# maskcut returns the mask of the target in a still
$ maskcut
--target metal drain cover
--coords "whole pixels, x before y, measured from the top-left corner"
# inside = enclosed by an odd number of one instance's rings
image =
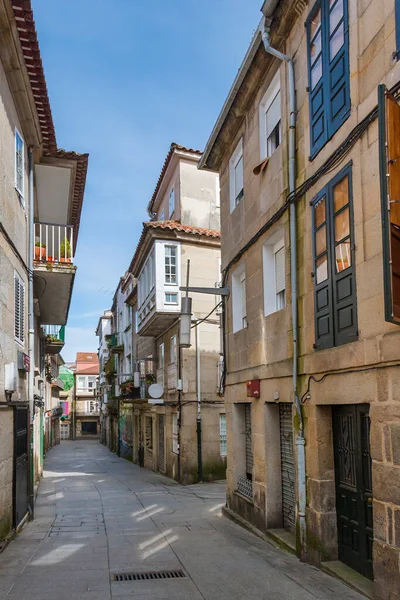
[[[113,575],[113,580],[118,582],[131,581],[140,581],[149,580],[164,579],[162,580],[169,579],[182,578],[186,577],[185,573],[181,570],[174,570],[172,571],[145,572],[131,573],[119,573]]]

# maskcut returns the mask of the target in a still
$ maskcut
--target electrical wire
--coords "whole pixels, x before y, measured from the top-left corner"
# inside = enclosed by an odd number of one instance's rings
[[[220,301],[207,315],[207,316],[198,321],[197,320],[195,324],[191,326],[191,329],[193,329],[209,318],[222,304],[222,301]],[[216,290],[218,289],[217,287]]]
[[[311,385],[311,381],[314,381],[316,383],[320,383],[328,377],[330,376],[350,374],[354,373],[363,372],[379,369],[383,369],[395,367],[399,367],[400,363],[393,363],[389,364],[381,364],[373,365],[366,367],[356,368],[347,370],[335,371],[323,374],[319,379],[312,375],[308,377],[307,388],[305,392],[302,396],[300,401],[303,405],[309,397]]]

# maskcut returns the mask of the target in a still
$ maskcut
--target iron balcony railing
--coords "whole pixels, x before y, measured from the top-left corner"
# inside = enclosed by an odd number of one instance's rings
[[[73,227],[61,225],[44,223],[34,223],[34,237],[35,241],[34,256],[35,261],[40,261],[48,263],[73,263],[73,257],[74,242],[73,233]]]
[[[53,325],[43,325],[42,328],[43,333],[49,341],[50,340],[65,342],[65,326]]]

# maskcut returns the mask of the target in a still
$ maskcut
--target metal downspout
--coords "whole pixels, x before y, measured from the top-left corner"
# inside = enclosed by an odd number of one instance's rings
[[[296,205],[293,201],[290,205],[290,260],[291,282],[291,298],[293,333],[293,375],[292,373],[294,402],[298,419],[298,430],[295,441],[297,448],[296,456],[297,460],[298,515],[300,551],[301,558],[305,556],[306,524],[306,480],[304,423],[297,389],[298,369],[298,346],[297,281],[297,244]],[[296,104],[294,64],[292,58],[280,52],[270,45],[270,19],[266,18],[264,22],[264,27],[261,33],[266,52],[288,64],[289,78],[289,105],[290,109],[289,132],[289,192],[290,196],[295,191],[296,173],[295,153],[296,149]]]
[[[34,320],[33,275],[34,237],[34,192],[33,169],[33,148],[29,147],[28,153],[29,161],[29,177],[28,181],[29,189],[29,236],[28,259],[28,336],[30,365],[28,382],[29,420],[29,510],[32,519],[34,515],[34,426],[34,375],[35,361],[34,350],[35,346],[34,341]]]
[[[200,337],[199,324],[197,324],[195,328],[196,348],[196,381],[197,403],[197,441],[198,463],[198,475],[199,483],[203,481],[202,449],[202,439],[201,416],[201,365],[200,342]]]

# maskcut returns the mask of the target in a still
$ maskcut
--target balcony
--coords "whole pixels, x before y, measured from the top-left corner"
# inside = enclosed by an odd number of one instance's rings
[[[106,336],[105,335],[106,339],[107,346],[111,353],[117,354],[118,353],[123,353],[124,351],[124,346],[122,342],[120,334],[115,333]]]
[[[46,223],[34,223],[34,230],[35,243],[34,252],[34,288],[35,298],[39,300],[41,320],[49,325],[66,325],[76,268],[73,264],[73,252],[74,248],[73,227]]]
[[[65,326],[45,325],[41,327],[45,338],[45,350],[46,354],[54,355],[60,353],[64,346],[65,342]]]
[[[174,288],[171,292],[171,286],[160,285],[160,290],[154,287],[138,308],[138,335],[145,336],[158,337],[176,321],[180,313],[180,294],[179,290]]]

